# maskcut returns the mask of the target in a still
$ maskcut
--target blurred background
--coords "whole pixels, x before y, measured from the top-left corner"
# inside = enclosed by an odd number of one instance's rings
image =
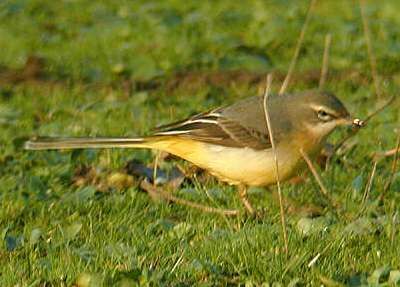
[[[176,117],[176,108],[187,100],[200,109],[227,102],[231,99],[255,93],[254,86],[263,79],[266,73],[274,72],[276,86],[280,85],[287,71],[309,5],[308,1],[201,1],[72,1],[5,1],[1,2],[0,46],[2,53],[0,60],[0,81],[2,98],[6,99],[23,88],[26,98],[41,102],[39,109],[68,109],[72,103],[83,105],[114,98],[133,106],[150,104],[163,106],[164,114],[169,106]],[[316,88],[319,80],[325,38],[328,33],[332,36],[329,64],[330,77],[326,88],[335,92],[343,99],[352,95],[359,100],[370,98],[372,80],[359,5],[353,1],[320,1],[314,11],[302,45],[290,90]],[[398,82],[399,62],[398,19],[397,14],[400,4],[394,1],[367,1],[365,9],[370,25],[372,43],[379,73],[383,78],[382,84],[389,91]],[[102,133],[102,124],[86,121],[81,128],[90,133]],[[132,131],[132,117],[120,112],[121,119],[123,132]],[[57,133],[64,132],[69,123],[64,123],[60,131],[44,127],[52,123],[42,122],[38,131]],[[152,113],[149,124],[156,124],[163,120],[164,116]],[[119,116],[114,114],[112,120],[100,115],[102,123],[106,125]],[[181,95],[178,89],[186,89],[185,96]],[[354,105],[351,109],[359,111],[362,107]],[[166,105],[153,102],[154,98]],[[70,103],[67,98],[77,100]],[[55,107],[60,101],[62,106]],[[135,116],[140,117],[138,110]]]
[[[0,250],[0,274],[5,286],[34,284],[71,284],[82,277],[112,283],[126,277],[134,281],[191,285],[199,280],[211,285],[277,282],[290,282],[298,277],[301,282],[321,282],[321,273],[339,282],[365,279],[381,266],[400,267],[398,250],[392,249],[396,241],[391,219],[378,227],[388,231],[380,239],[366,231],[365,238],[343,250],[339,231],[322,238],[317,236],[306,242],[294,230],[301,214],[289,215],[289,232],[292,252],[290,265],[276,247],[281,245],[278,209],[269,195],[257,195],[258,205],[266,208],[272,216],[263,221],[264,230],[257,222],[242,220],[232,222],[172,206],[156,205],[144,194],[126,184],[103,187],[87,180],[76,186],[76,177],[85,166],[107,175],[120,170],[132,158],[152,165],[153,155],[148,151],[133,151],[26,152],[20,147],[23,141],[32,136],[122,136],[146,134],[155,126],[175,120],[261,92],[267,73],[274,73],[273,91],[278,92],[287,72],[310,5],[309,1],[270,0],[220,1],[168,0],[158,1],[2,0],[0,6],[0,228],[4,243]],[[392,96],[397,96],[400,83],[400,0],[362,1],[370,37],[370,54],[368,50],[359,1],[317,1],[310,17],[288,92],[318,88],[326,36],[330,34],[329,69],[324,88],[338,95],[354,115],[364,119]],[[371,154],[395,148],[400,124],[399,101],[395,101],[351,141],[345,153],[322,174],[334,196],[348,213],[346,218],[322,221],[341,230],[358,218],[364,191],[371,177]],[[393,170],[392,156],[377,163],[366,220],[398,214],[399,171]],[[285,196],[301,203],[321,204],[315,185],[308,180],[303,186],[285,186]],[[325,245],[332,256],[313,272],[306,265]],[[393,182],[383,206],[374,202],[390,178]],[[228,192],[228,198],[218,197],[224,206],[237,205],[236,198]],[[376,63],[379,97],[371,68],[371,51]],[[227,191],[231,188],[210,182],[204,188]],[[246,232],[252,233],[254,247],[248,249]],[[376,252],[364,262],[356,260],[371,250]],[[338,142],[344,132],[333,135],[332,142]],[[230,239],[237,243],[223,247]],[[260,254],[266,258],[262,263],[258,259]],[[241,247],[249,251],[238,254]]]

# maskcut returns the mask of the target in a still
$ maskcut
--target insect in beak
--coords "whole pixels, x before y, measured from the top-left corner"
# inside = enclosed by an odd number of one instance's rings
[[[356,118],[352,120],[352,127],[355,128],[363,128],[361,127],[365,126],[366,122],[360,119]]]

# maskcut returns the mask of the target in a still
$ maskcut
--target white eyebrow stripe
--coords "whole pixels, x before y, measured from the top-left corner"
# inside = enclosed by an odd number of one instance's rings
[[[310,104],[311,108],[317,111],[323,110],[331,114],[332,115],[336,116],[337,114],[336,112],[331,109],[327,107],[322,105],[318,105]]]

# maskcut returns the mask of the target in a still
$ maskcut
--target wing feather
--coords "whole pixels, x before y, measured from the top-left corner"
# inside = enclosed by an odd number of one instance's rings
[[[187,137],[196,140],[220,145],[230,147],[248,147],[258,150],[270,148],[271,144],[268,135],[249,127],[245,127],[237,121],[229,118],[225,116],[217,109],[209,112],[196,115],[185,120],[160,127],[155,135],[161,136],[164,135],[174,135],[182,137]]]

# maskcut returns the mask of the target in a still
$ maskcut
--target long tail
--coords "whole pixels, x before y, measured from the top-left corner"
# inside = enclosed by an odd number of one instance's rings
[[[157,140],[158,137],[132,138],[56,138],[39,138],[30,140],[25,143],[24,148],[28,150],[39,150],[62,149],[73,149],[96,148],[148,148],[152,147],[152,143]]]

